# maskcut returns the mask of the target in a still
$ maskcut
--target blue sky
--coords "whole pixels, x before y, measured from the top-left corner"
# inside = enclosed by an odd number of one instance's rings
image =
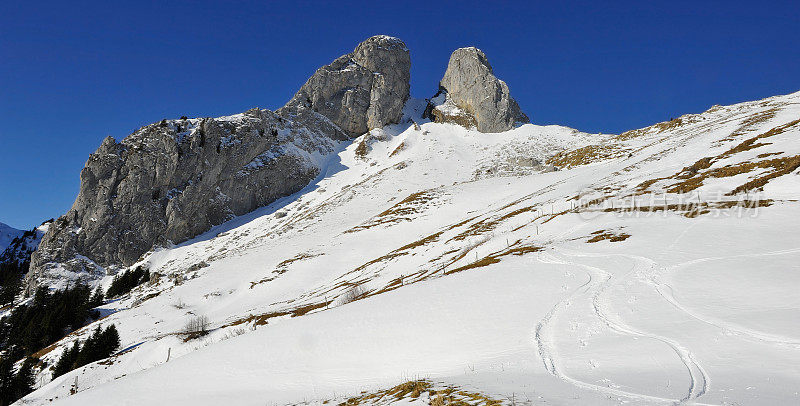
[[[454,48],[475,45],[485,51],[498,76],[507,82],[522,108],[538,124],[561,124],[592,132],[619,132],[652,124],[685,113],[702,111],[714,104],[730,104],[800,90],[799,2],[691,2],[669,1],[657,7],[646,2],[495,2],[462,0],[457,2],[356,2],[180,1],[94,2],[5,2],[0,8],[0,221],[19,228],[29,228],[68,210],[77,192],[81,167],[107,134],[120,140],[142,125],[165,118],[228,115],[256,107],[275,109],[285,103],[315,69],[352,50],[357,43],[373,34],[391,34],[406,41],[412,57],[412,97],[429,97],[434,91]]]

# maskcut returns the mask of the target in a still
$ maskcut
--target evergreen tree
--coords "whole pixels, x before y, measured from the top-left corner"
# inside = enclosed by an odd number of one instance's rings
[[[35,378],[34,366],[38,363],[39,359],[28,357],[22,364],[20,368],[15,375],[12,384],[13,397],[16,399],[20,399],[34,390]]]
[[[65,351],[59,359],[55,365],[53,372],[53,379],[66,373],[70,371],[75,368],[76,363],[78,356],[80,352],[80,342],[76,341],[71,348]]]
[[[103,305],[104,301],[104,295],[102,290],[99,286],[93,294],[89,301],[89,307],[94,308]]]
[[[23,306],[19,306],[0,320],[0,350],[5,350],[13,346],[18,346],[23,355],[30,354],[47,346],[60,339],[70,332],[80,328],[86,324],[87,320],[99,318],[99,312],[92,310],[92,304],[90,300],[91,290],[85,284],[79,284],[72,287],[59,291],[50,292],[47,288],[41,287],[35,293],[32,301]]]
[[[114,297],[123,295],[129,292],[134,288],[139,285],[150,280],[149,270],[146,270],[139,266],[134,269],[117,275],[116,275],[111,284],[106,292],[106,297]]]
[[[13,398],[14,379],[13,368],[13,363],[8,357],[0,358],[0,406],[5,406],[10,404],[17,399]]]
[[[14,361],[7,357],[3,357],[0,361],[0,406],[6,406],[23,397],[33,390],[34,380],[35,375],[33,368],[38,363],[38,359],[32,358],[27,358],[22,364],[19,370],[15,375],[13,372]]]
[[[114,324],[108,326],[102,334],[101,341],[102,352],[105,356],[103,358],[107,357],[115,353],[120,346],[120,341],[118,332]]]
[[[77,368],[103,358],[100,345],[102,333],[101,327],[98,325],[93,332],[84,343],[78,355],[75,368]]]
[[[0,262],[0,306],[11,304],[18,294],[20,294],[22,277],[24,274],[19,264],[12,260],[13,261]]]
[[[82,344],[77,341],[70,350],[64,352],[56,364],[53,370],[53,378],[63,375],[72,370],[113,355],[120,346],[119,335],[115,325],[111,324],[104,330],[98,325],[86,340]]]
[[[0,282],[0,305],[4,306],[13,303],[14,299],[18,296],[21,290],[21,278],[12,275],[10,276],[3,277],[4,281]]]

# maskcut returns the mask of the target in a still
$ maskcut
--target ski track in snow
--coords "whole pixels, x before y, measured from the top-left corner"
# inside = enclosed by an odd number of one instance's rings
[[[741,335],[755,340],[783,346],[791,346],[800,349],[800,342],[784,336],[770,334],[746,328],[732,323],[726,322],[710,317],[700,315],[680,304],[674,297],[673,290],[670,285],[663,283],[656,283],[656,288],[661,297],[662,297],[673,306],[680,311],[697,320],[720,329],[726,334]],[[664,291],[669,289],[669,292]]]
[[[699,321],[717,328],[727,335],[737,335],[742,336],[762,342],[783,346],[789,346],[800,350],[800,340],[785,336],[767,333],[744,327],[731,322],[727,322],[708,316],[702,315],[688,308],[680,303],[674,296],[674,292],[672,286],[666,283],[658,281],[655,277],[651,277],[650,281],[655,287],[660,296],[678,310]],[[684,267],[701,263],[713,261],[740,258],[751,258],[781,255],[800,252],[800,248],[782,250],[763,253],[753,253],[730,256],[718,257],[708,257],[685,262],[665,269],[664,273]],[[638,259],[649,261],[643,257]]]
[[[558,302],[537,324],[535,330],[535,338],[539,354],[543,361],[546,369],[554,376],[578,387],[602,392],[612,395],[653,402],[678,404],[690,402],[697,404],[697,400],[707,392],[710,384],[710,379],[706,371],[696,360],[688,349],[676,341],[666,337],[642,331],[632,327],[612,316],[607,304],[601,299],[605,290],[616,283],[612,274],[599,268],[561,259],[549,253],[539,254],[538,260],[543,263],[563,264],[585,269],[589,275],[589,281],[574,290],[572,294]],[[685,396],[679,400],[631,392],[578,380],[567,375],[557,367],[557,352],[548,333],[548,325],[559,310],[574,299],[585,294],[590,294],[591,304],[595,314],[608,328],[617,333],[630,336],[648,338],[664,343],[676,353],[688,371],[690,382]],[[624,279],[644,266],[649,266],[651,261],[627,255],[619,255],[634,261],[633,267],[620,280]],[[561,254],[569,256],[596,256],[591,254],[570,253],[560,250]],[[599,257],[606,256],[599,253]]]

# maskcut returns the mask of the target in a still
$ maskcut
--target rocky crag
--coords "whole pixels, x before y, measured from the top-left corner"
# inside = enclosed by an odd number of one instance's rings
[[[134,263],[155,246],[186,241],[236,216],[247,213],[300,190],[318,176],[328,155],[335,151],[337,144],[401,120],[403,107],[409,98],[410,53],[400,39],[381,35],[367,39],[349,53],[318,69],[286,105],[275,111],[252,109],[244,113],[226,117],[165,120],[143,127],[119,142],[109,136],[90,157],[81,173],[80,191],[71,209],[51,225],[31,258],[31,269],[26,278],[26,289],[29,293],[39,284],[55,280],[92,280]],[[499,132],[527,119],[509,93],[507,85],[495,77],[485,55],[475,48],[462,48],[454,52],[440,87],[440,94],[429,103],[428,113],[435,121],[454,122],[486,132]]]
[[[489,133],[507,131],[517,123],[528,123],[529,119],[520,109],[516,101],[511,97],[509,89],[506,83],[494,76],[493,70],[485,54],[476,47],[459,48],[452,53],[445,73],[440,83],[439,91],[431,100],[426,111],[426,116],[436,122],[449,122],[468,127],[474,127],[479,131]]]
[[[400,39],[376,35],[359,44],[354,51],[319,69],[286,105],[276,112],[258,109],[227,117],[165,120],[141,128],[118,143],[109,136],[90,157],[81,173],[80,191],[71,209],[52,224],[31,260],[31,270],[25,279],[28,292],[47,274],[57,278],[89,280],[102,275],[105,267],[132,264],[154,246],[185,241],[219,224],[300,190],[318,175],[325,156],[335,151],[336,142],[400,120],[402,107],[409,96],[410,62],[409,51]]]
[[[387,124],[399,122],[404,104],[409,99],[410,81],[410,54],[404,43],[396,38],[381,35],[370,38],[359,44],[352,53],[339,57],[332,64],[319,68],[314,74],[285,106],[278,110],[279,114],[290,117],[302,117],[310,110],[326,117],[342,131],[340,138],[356,137],[372,129],[382,127]]]

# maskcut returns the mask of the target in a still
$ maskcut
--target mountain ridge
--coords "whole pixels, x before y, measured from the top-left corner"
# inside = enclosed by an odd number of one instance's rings
[[[800,353],[796,267],[800,252],[792,236],[800,225],[800,92],[710,109],[619,134],[590,134],[563,126],[531,124],[480,50],[462,47],[453,53],[437,94],[430,99],[411,98],[407,87],[411,53],[399,39],[375,35],[351,52],[318,69],[284,107],[274,112],[257,108],[225,117],[166,120],[144,126],[119,142],[107,136],[81,173],[81,190],[71,211],[16,245],[36,249],[26,281],[27,294],[43,286],[58,290],[80,282],[104,290],[126,271],[148,276],[94,309],[100,318],[35,352],[38,388],[18,404],[104,404],[118,400],[147,405],[248,404],[443,404],[465,399],[483,404],[565,404],[792,403]],[[50,373],[61,357],[100,328],[117,328],[122,351],[56,377]],[[169,391],[152,390],[169,382]]]
[[[224,117],[166,120],[144,126],[119,142],[109,135],[89,158],[81,173],[81,187],[72,208],[54,222],[31,257],[31,271],[26,275],[25,292],[30,295],[44,281],[68,274],[70,279],[91,283],[106,274],[113,274],[137,261],[143,254],[157,247],[186,241],[236,216],[240,216],[300,190],[316,177],[336,145],[374,129],[400,122],[403,108],[410,96],[410,52],[401,39],[378,34],[362,42],[353,51],[318,69],[286,104],[274,112],[258,109]],[[442,80],[451,88],[452,96],[473,120],[478,131],[493,132],[510,129],[517,119],[527,120],[509,94],[507,84],[494,77],[484,54],[477,50],[467,55],[482,55],[476,63],[451,64]],[[491,88],[488,93],[480,86],[458,86],[458,82],[484,81]],[[486,105],[479,104],[497,90],[498,100]],[[460,60],[458,49],[451,60]]]
[[[0,252],[4,251],[9,245],[13,239],[21,235],[24,231],[19,230],[0,222]]]
[[[371,131],[336,150],[338,164],[302,191],[182,245],[155,250],[136,262],[158,277],[101,309],[112,314],[97,324],[117,324],[124,347],[136,348],[59,377],[25,399],[32,404],[86,404],[116,396],[147,404],[215,403],[222,398],[250,405],[270,401],[293,404],[342,402],[364,390],[395,386],[405,374],[503,399],[509,393],[554,403],[616,404],[620,399],[643,404],[740,402],[772,404],[790,399],[800,330],[785,321],[797,303],[790,264],[800,252],[786,235],[797,225],[798,169],[768,179],[760,189],[728,195],[741,186],[784,169],[773,160],[791,161],[799,152],[800,92],[710,110],[622,134],[586,134],[566,127],[526,124],[497,135],[420,118],[426,102],[412,99],[406,106],[406,121]],[[180,330],[191,315],[207,315],[211,328],[207,337],[185,340]],[[43,359],[49,363],[93,326],[60,341]],[[171,381],[171,393],[144,390],[166,380]],[[432,394],[403,400],[422,405],[436,397]],[[690,179],[696,189],[668,191]],[[77,376],[78,394],[67,395]],[[559,171],[543,168],[554,159]],[[751,296],[734,294],[747,286]],[[741,315],[753,313],[764,315],[756,320]],[[710,156],[708,165],[693,165]],[[759,368],[766,360],[775,368]]]

